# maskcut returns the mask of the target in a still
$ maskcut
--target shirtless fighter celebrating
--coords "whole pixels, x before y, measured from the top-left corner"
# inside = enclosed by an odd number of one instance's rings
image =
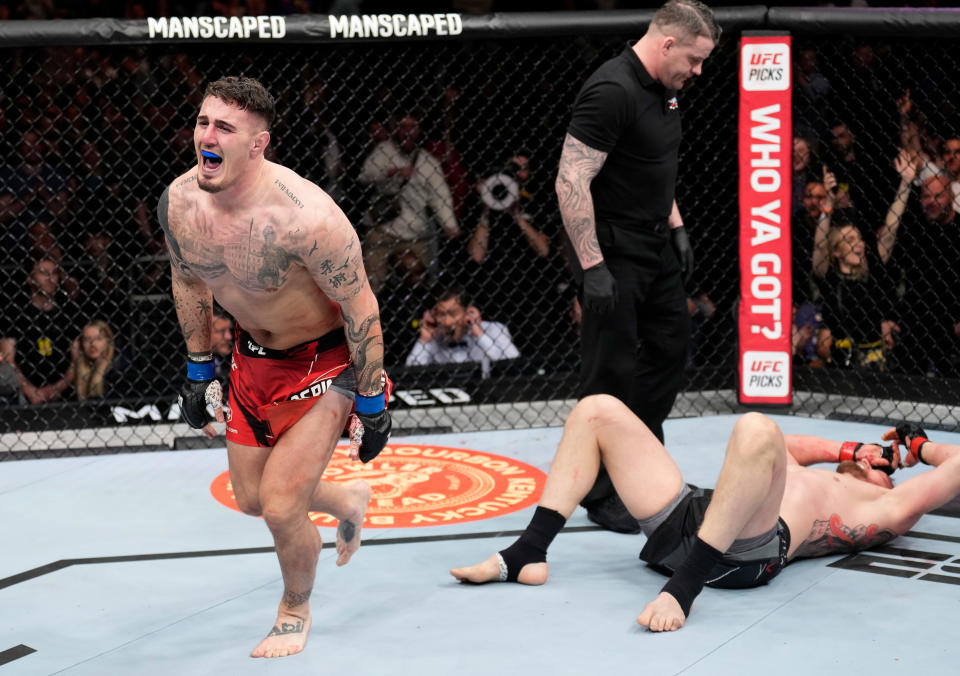
[[[158,217],[165,231],[172,272],[172,293],[187,349],[187,381],[181,392],[182,417],[194,428],[206,425],[208,403],[222,423],[221,389],[214,377],[210,328],[213,297],[238,320],[226,435],[230,477],[238,505],[244,513],[263,517],[273,536],[285,588],[273,629],[251,653],[252,657],[281,657],[302,651],[312,622],[309,604],[322,540],[307,512],[322,511],[338,518],[337,565],[345,565],[360,546],[360,530],[371,491],[362,481],[344,487],[319,480],[349,419],[352,458],[370,461],[383,449],[392,425],[385,407],[390,385],[383,371],[383,345],[378,305],[368,283],[355,230],[333,200],[314,184],[264,157],[275,115],[274,99],[258,81],[243,77],[226,77],[207,86],[193,135],[198,164],[172,182],[159,199]]]

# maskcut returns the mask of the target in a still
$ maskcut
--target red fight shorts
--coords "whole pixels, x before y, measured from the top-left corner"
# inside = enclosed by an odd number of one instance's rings
[[[237,324],[229,391],[230,418],[226,428],[226,439],[237,444],[271,448],[280,436],[304,415],[331,386],[351,397],[356,386],[351,359],[342,328],[335,329],[317,339],[283,350],[273,350],[259,345]],[[385,384],[389,382],[384,375]]]

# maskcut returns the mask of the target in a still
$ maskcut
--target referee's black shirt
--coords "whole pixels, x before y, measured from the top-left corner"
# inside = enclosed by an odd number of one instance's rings
[[[675,91],[669,90],[650,76],[629,44],[620,55],[604,63],[586,81],[575,102],[568,133],[591,148],[608,153],[607,159],[591,185],[597,222],[607,222],[621,227],[640,226],[645,222],[665,220],[671,212],[678,166],[678,150],[681,138],[681,124]]]

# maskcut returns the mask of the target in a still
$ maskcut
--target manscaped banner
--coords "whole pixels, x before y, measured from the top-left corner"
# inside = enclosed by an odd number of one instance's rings
[[[739,375],[738,394],[740,403],[769,404],[790,404],[792,399],[791,336],[792,319],[790,222],[792,189],[791,40],[789,35],[745,31],[740,46],[739,165],[739,197],[740,219],[739,259],[741,276],[738,324],[739,352]]]

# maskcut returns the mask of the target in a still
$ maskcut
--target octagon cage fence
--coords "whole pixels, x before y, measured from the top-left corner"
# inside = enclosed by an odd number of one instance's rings
[[[579,354],[577,309],[553,184],[572,102],[587,75],[645,31],[651,11],[580,13],[287,18],[13,21],[0,23],[3,63],[0,117],[4,147],[0,192],[3,292],[0,459],[220,445],[180,422],[175,398],[184,374],[185,352],[170,293],[170,272],[155,206],[164,187],[195,163],[192,129],[206,83],[226,75],[256,76],[278,100],[269,156],[323,187],[358,229],[382,315],[396,433],[558,426],[577,397]],[[671,416],[695,416],[744,410],[737,398],[737,157],[738,43],[742,30],[788,31],[793,41],[794,174],[793,270],[795,306],[793,404],[778,411],[832,418],[921,421],[931,428],[956,429],[960,404],[958,278],[960,256],[955,195],[935,194],[939,184],[958,192],[960,129],[954,83],[960,80],[960,15],[946,10],[787,9],[754,6],[716,10],[725,31],[702,76],[679,97],[684,128],[677,198],[695,249],[696,270],[688,292],[693,332],[684,385]],[[407,366],[425,314],[443,291],[458,287],[486,320],[504,324],[521,356],[482,364]],[[429,205],[419,237],[406,243],[381,235],[386,210],[409,207],[406,189],[378,192],[367,161],[385,139],[416,129],[423,162],[438,173],[416,185]],[[833,230],[845,234],[826,249],[828,274],[810,274],[816,217],[826,208],[821,184],[825,165],[838,182]],[[844,242],[872,264],[867,277],[885,284],[859,286],[838,301],[817,285],[858,276],[840,265]],[[105,322],[114,338],[105,358],[81,368],[86,343],[76,341],[92,319]],[[902,238],[886,261],[872,255],[893,212]],[[282,251],[263,249],[263,274],[283,274]],[[902,148],[912,170],[894,162]]]

